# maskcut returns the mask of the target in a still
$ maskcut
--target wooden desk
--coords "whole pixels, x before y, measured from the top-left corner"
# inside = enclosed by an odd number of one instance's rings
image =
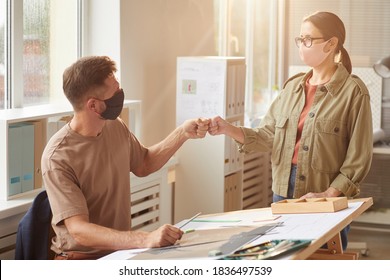
[[[341,241],[339,232],[369,208],[373,205],[373,199],[371,198],[365,198],[349,200],[349,204],[356,202],[361,202],[362,204],[352,212],[330,227],[316,237],[309,246],[287,256],[286,258],[299,260],[306,259],[358,259],[357,253],[344,252],[341,245]],[[272,231],[259,238],[256,242],[269,240],[274,235]],[[281,214],[282,218],[280,220],[289,216],[293,219],[299,216],[308,215],[306,214]],[[322,213],[310,214],[314,216],[319,215],[330,216],[334,214],[338,215],[339,211],[335,213]],[[263,209],[245,210],[246,211],[266,211],[271,212],[270,208],[261,208]],[[324,244],[328,244],[328,249],[320,249]],[[223,213],[230,217],[233,212]],[[299,239],[299,236],[291,236],[291,238]],[[278,226],[273,230],[278,232]],[[288,237],[289,233],[285,235]],[[210,218],[213,215],[209,215]]]
[[[256,244],[273,239],[309,239],[313,240],[309,246],[282,257],[284,259],[357,259],[356,253],[350,254],[342,250],[339,232],[353,221],[357,217],[369,208],[374,203],[371,197],[362,199],[350,200],[348,209],[343,210],[333,213],[293,214],[281,214],[277,221],[283,223],[265,234],[251,242]],[[229,229],[231,231],[243,226],[257,218],[272,217],[272,213],[270,208],[257,209],[238,211],[201,216],[199,219],[208,219],[208,224],[211,219],[219,220],[223,219],[228,220],[236,220],[241,219],[241,221]],[[162,253],[153,255],[152,258],[168,259],[183,258],[190,258],[195,256],[191,250],[195,250],[196,246],[190,246],[185,248],[181,246],[179,255]],[[111,254],[101,259],[127,259],[136,255],[139,251],[126,250]],[[184,230],[195,227],[200,237],[203,241],[208,237],[202,236],[201,222],[193,222],[182,228]],[[216,243],[208,243],[208,249],[224,243],[227,241],[219,240],[214,235],[211,239]],[[207,258],[207,252],[201,256],[198,249],[196,258],[202,257]],[[326,243],[328,244],[328,250],[319,249]],[[204,246],[204,243],[200,243],[199,246]],[[224,231],[220,227],[218,231]],[[179,227],[184,221],[178,224]],[[252,226],[262,226],[252,224]],[[149,259],[146,254],[145,259]]]
[[[343,252],[341,245],[341,241],[339,232],[348,225],[356,218],[364,212],[373,205],[373,200],[371,197],[361,199],[351,200],[356,202],[360,201],[364,203],[355,211],[345,219],[330,230],[320,238],[313,241],[311,245],[299,251],[293,255],[292,259],[355,259],[356,253],[352,254],[347,252]],[[328,250],[320,249],[323,244],[328,244]]]

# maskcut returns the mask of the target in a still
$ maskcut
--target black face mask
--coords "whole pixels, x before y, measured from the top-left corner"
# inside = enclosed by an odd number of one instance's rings
[[[115,120],[120,114],[123,108],[124,96],[124,94],[123,89],[119,89],[111,98],[104,100],[103,100],[106,106],[106,110],[105,111],[101,113],[101,117],[105,119],[111,120]]]

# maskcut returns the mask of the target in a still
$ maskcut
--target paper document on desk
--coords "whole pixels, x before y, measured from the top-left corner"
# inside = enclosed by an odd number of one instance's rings
[[[331,213],[296,214],[284,214],[278,221],[283,222],[283,226],[275,228],[269,232],[267,237],[262,236],[254,243],[259,243],[268,241],[270,235],[274,239],[316,239],[328,232],[330,228],[337,224],[348,216],[361,206],[362,202],[349,202],[348,208],[337,212]]]
[[[210,229],[214,229],[230,227],[258,227],[264,225],[269,225],[273,224],[277,225],[279,221],[280,215],[274,215],[269,211],[249,211],[244,213],[243,211],[238,211],[235,213],[229,213],[229,215],[224,214],[200,216],[184,226],[182,229],[184,231],[191,229],[197,230]],[[179,227],[188,220],[185,220],[175,225]]]
[[[138,254],[148,250],[148,248],[144,248],[140,249],[135,249],[123,250],[119,250],[103,257],[98,260],[126,260],[132,258]]]
[[[188,259],[211,258],[218,258],[221,256],[209,256],[210,251],[220,251],[221,254],[230,254],[248,242],[264,234],[272,228],[272,226],[263,226],[258,228],[246,227],[231,227],[220,229],[200,230],[196,230],[190,233],[183,235],[182,239],[178,241],[176,245],[159,248],[153,248],[141,253],[131,259],[140,260],[163,259]]]

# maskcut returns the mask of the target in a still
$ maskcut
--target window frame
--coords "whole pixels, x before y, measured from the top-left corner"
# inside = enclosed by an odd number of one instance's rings
[[[6,11],[5,12],[4,34],[5,44],[4,63],[5,67],[4,72],[4,108],[0,109],[23,108],[24,88],[23,78],[23,54],[24,48],[23,21],[23,0],[5,0]],[[84,8],[85,4],[83,0],[77,0],[77,24],[76,39],[77,59],[82,56],[83,31],[84,25],[83,21],[85,12]]]
[[[274,1],[270,0],[270,27],[269,25],[270,34],[269,38],[264,38],[264,41],[269,43],[268,64],[268,77],[267,90],[270,95],[266,106],[269,106],[274,96],[277,89],[281,88],[282,82],[280,77],[282,77],[284,60],[284,50],[277,42],[283,42],[283,35],[284,21],[280,14],[284,12],[285,0]],[[253,107],[254,81],[254,41],[255,31],[255,8],[256,0],[246,0],[246,4],[245,45],[246,73],[245,102],[246,114],[253,118],[261,117],[251,111]],[[231,21],[229,13],[229,8],[232,0],[219,1],[219,33],[218,56],[229,56],[229,43],[232,38],[229,38]]]

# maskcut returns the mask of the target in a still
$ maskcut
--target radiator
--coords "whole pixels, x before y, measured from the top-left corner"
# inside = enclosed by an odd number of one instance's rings
[[[390,154],[374,154],[372,163],[371,168],[367,176],[363,182],[360,188],[361,192],[360,197],[373,197],[374,203],[371,209],[390,208]]]
[[[264,153],[256,152],[258,153],[246,154],[244,157],[243,185],[243,209],[251,209],[256,208],[269,207],[272,201],[272,192],[271,187],[272,183],[271,168],[270,157],[270,153]]]

